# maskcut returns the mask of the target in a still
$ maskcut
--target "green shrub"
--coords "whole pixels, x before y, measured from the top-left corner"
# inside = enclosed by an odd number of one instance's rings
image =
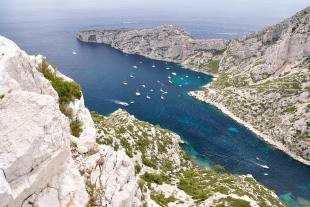
[[[291,107],[287,107],[283,112],[288,113],[295,113],[297,110],[298,109],[294,106],[289,106]]]
[[[168,197],[164,197],[166,196],[162,193],[154,194],[152,192],[151,197],[151,199],[155,201],[155,202],[161,206],[166,207],[168,206],[168,203],[176,201],[177,199],[172,195]]]
[[[66,104],[74,100],[75,99],[80,99],[82,94],[81,91],[80,85],[78,83],[71,81],[65,81],[63,78],[56,76],[56,74],[49,70],[48,67],[49,65],[46,60],[43,60],[39,69],[43,74],[45,78],[49,80],[51,83],[53,87],[58,94],[59,98],[59,103],[62,104]]]
[[[73,120],[75,121],[71,121],[70,126],[72,135],[76,137],[79,137],[82,131],[82,127],[81,129],[82,123],[78,120]]]
[[[157,169],[157,166],[155,162],[154,161],[147,158],[143,156],[142,159],[142,163],[147,166],[152,168]]]
[[[164,183],[165,181],[166,183],[170,181],[169,177],[164,175],[163,173],[158,174],[145,172],[144,175],[141,176],[143,180],[147,181],[146,182],[159,184],[160,185]]]
[[[139,174],[141,170],[141,166],[138,164],[136,164],[135,167],[135,174]]]
[[[127,140],[127,139],[124,138],[120,140],[121,145],[125,148],[126,153],[129,157],[133,157],[133,153],[132,148],[130,144]]]
[[[218,71],[220,61],[218,60],[210,60],[207,65],[207,66],[209,70],[209,72],[213,73],[217,73]]]
[[[4,98],[5,95],[3,94],[0,95],[0,100]]]
[[[224,172],[225,171],[225,167],[221,165],[217,164],[212,167],[215,171],[220,172]]]

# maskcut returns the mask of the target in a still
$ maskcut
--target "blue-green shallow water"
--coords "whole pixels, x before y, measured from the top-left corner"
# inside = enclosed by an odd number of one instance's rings
[[[211,81],[210,77],[183,69],[174,64],[150,60],[142,57],[124,54],[105,45],[80,43],[75,38],[75,32],[85,28],[122,27],[127,25],[114,18],[107,18],[98,13],[94,16],[64,15],[61,10],[57,14],[43,13],[36,10],[26,15],[19,13],[0,12],[0,34],[9,37],[30,53],[36,54],[41,53],[47,56],[50,62],[57,64],[62,72],[78,81],[82,86],[87,107],[103,114],[108,114],[120,107],[125,109],[138,118],[170,129],[181,135],[189,144],[183,147],[189,152],[196,163],[201,166],[211,166],[215,164],[222,164],[230,173],[245,174],[251,174],[262,183],[276,192],[290,207],[309,206],[310,194],[310,168],[292,159],[288,156],[264,143],[256,136],[244,127],[240,125],[214,107],[198,101],[187,95],[188,91],[197,89]],[[193,22],[189,25],[183,22],[169,20],[170,23],[187,26],[189,31],[198,31],[204,27],[215,36],[213,30],[217,32],[216,23],[205,22],[198,25]],[[140,27],[151,26],[169,22],[146,22],[134,24]],[[118,105],[119,101],[129,103],[129,106]],[[173,85],[167,81],[170,74]],[[222,28],[231,28],[230,24],[226,26],[222,24]],[[136,96],[137,89],[142,96]],[[233,30],[238,32],[238,25]],[[239,32],[244,32],[244,26]],[[47,19],[46,15],[53,16]],[[176,72],[175,77],[171,72]],[[73,49],[77,54],[73,55]],[[162,91],[167,92],[164,96]],[[147,95],[152,99],[147,99]],[[133,68],[136,64],[137,69]],[[153,63],[156,67],[152,67]]]

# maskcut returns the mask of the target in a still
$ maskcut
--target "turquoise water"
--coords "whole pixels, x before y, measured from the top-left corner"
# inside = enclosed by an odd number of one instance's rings
[[[284,202],[293,207],[309,206],[310,194],[310,168],[294,160],[285,154],[268,145],[247,129],[225,115],[215,107],[198,101],[186,94],[190,91],[198,89],[211,81],[211,77],[182,68],[176,64],[156,61],[133,55],[127,55],[106,45],[89,44],[81,43],[75,39],[75,32],[87,28],[109,28],[135,26],[146,27],[157,25],[163,23],[171,23],[186,27],[188,31],[193,32],[196,36],[221,37],[227,37],[220,33],[234,33],[238,35],[256,28],[257,24],[248,27],[243,24],[232,24],[228,21],[224,24],[218,24],[223,20],[214,19],[207,21],[200,20],[182,21],[170,18],[151,20],[140,16],[134,24],[128,23],[126,15],[123,14],[122,19],[118,18],[119,14],[109,15],[96,11],[81,14],[79,6],[72,3],[70,12],[60,9],[47,12],[42,5],[27,10],[27,5],[16,11],[8,5],[0,2],[0,34],[9,37],[19,44],[22,48],[33,54],[41,53],[49,57],[49,62],[57,64],[62,72],[79,82],[82,86],[87,107],[103,114],[108,114],[119,108],[123,108],[138,118],[177,132],[188,144],[183,146],[190,154],[198,166],[209,167],[215,164],[222,164],[230,173],[243,174],[251,174],[262,183],[276,192]],[[124,102],[129,106],[119,105]],[[141,95],[137,96],[138,91]]]

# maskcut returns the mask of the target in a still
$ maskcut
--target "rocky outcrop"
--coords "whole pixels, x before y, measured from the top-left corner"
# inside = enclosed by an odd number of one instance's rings
[[[293,157],[306,164],[310,164],[310,119],[309,101],[310,67],[310,42],[309,38],[310,30],[310,6],[280,23],[266,28],[262,30],[231,41],[219,40],[194,40],[185,31],[173,26],[162,26],[151,29],[96,30],[79,32],[76,37],[83,42],[93,42],[109,44],[115,48],[131,54],[137,54],[156,59],[175,62],[192,69],[213,74],[217,78],[210,84],[198,92],[194,92],[190,94],[201,100],[215,105],[234,118],[247,126],[267,141],[281,149]]]
[[[0,155],[0,201],[0,206],[85,206],[88,200],[88,196],[86,192],[84,183],[71,157],[70,148],[70,140],[71,134],[68,119],[60,112],[58,102],[58,96],[48,80],[45,79],[42,73],[37,70],[38,66],[42,61],[42,56],[29,56],[11,41],[0,36],[0,92],[1,96],[0,105],[0,140],[1,144]]]
[[[219,65],[219,77],[201,91],[192,93],[194,96],[203,101],[217,105],[218,107],[232,115],[235,119],[239,120],[259,134],[268,142],[276,146],[290,155],[306,164],[310,165],[310,109],[309,100],[310,72],[310,6],[304,10],[278,24],[231,42],[223,55]]]
[[[167,25],[149,29],[131,29],[109,30],[98,30],[82,31],[77,34],[78,39],[85,42],[92,42],[108,44],[117,49],[121,50],[126,53],[142,55],[149,58],[179,63],[185,66],[190,66],[191,68],[201,72],[208,72],[200,69],[209,63],[213,59],[218,59],[219,55],[223,53],[226,48],[229,41],[223,40],[195,40],[187,33],[179,28],[172,25]]]
[[[181,148],[179,144],[183,143],[178,135],[172,132],[139,120],[134,117],[123,110],[118,110],[107,116],[101,116],[93,111],[92,115],[97,131],[97,139],[99,153],[85,158],[81,157],[77,159],[80,167],[93,187],[91,197],[94,205],[121,206],[198,206],[202,207],[215,206],[250,206],[254,207],[263,206],[283,206],[275,194],[256,182],[254,178],[249,175],[245,176],[232,175],[225,173],[218,173],[210,169],[200,169],[196,167],[190,162],[189,158]],[[102,203],[101,192],[106,192],[105,197],[109,197],[112,193],[119,195],[117,200],[110,199],[106,199],[107,203]],[[110,153],[112,149],[117,150],[117,155]],[[126,158],[120,163],[117,157]],[[110,185],[116,181],[114,180],[118,180],[119,185]],[[122,189],[120,193],[117,189]]]

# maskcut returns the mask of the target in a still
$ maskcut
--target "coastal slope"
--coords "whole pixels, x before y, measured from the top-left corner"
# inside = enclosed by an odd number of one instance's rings
[[[310,6],[295,15],[277,24],[234,40],[195,40],[183,30],[171,25],[145,29],[98,30],[82,31],[76,35],[79,40],[85,42],[92,42],[109,44],[113,47],[126,53],[142,55],[150,58],[178,63],[190,69],[210,74],[217,77],[200,91],[191,92],[190,95],[194,96],[200,100],[214,105],[230,116],[251,129],[269,143],[284,151],[294,158],[306,164],[310,165],[310,107],[309,103],[310,67],[310,20]]]
[[[0,140],[1,144],[0,153],[0,207],[17,207],[21,206],[36,207],[51,207],[70,206],[74,207],[91,206],[125,207],[152,206],[199,206],[203,207],[214,206],[243,206],[247,207],[270,206],[284,207],[276,194],[259,183],[250,175],[234,175],[226,173],[224,168],[218,165],[210,169],[201,169],[194,166],[186,154],[179,145],[182,141],[178,135],[172,132],[139,120],[125,111],[119,109],[108,116],[103,116],[95,112],[90,113],[84,104],[82,92],[80,86],[71,79],[60,73],[55,65],[49,64],[46,58],[40,55],[32,57],[23,51],[12,41],[0,36]]]

